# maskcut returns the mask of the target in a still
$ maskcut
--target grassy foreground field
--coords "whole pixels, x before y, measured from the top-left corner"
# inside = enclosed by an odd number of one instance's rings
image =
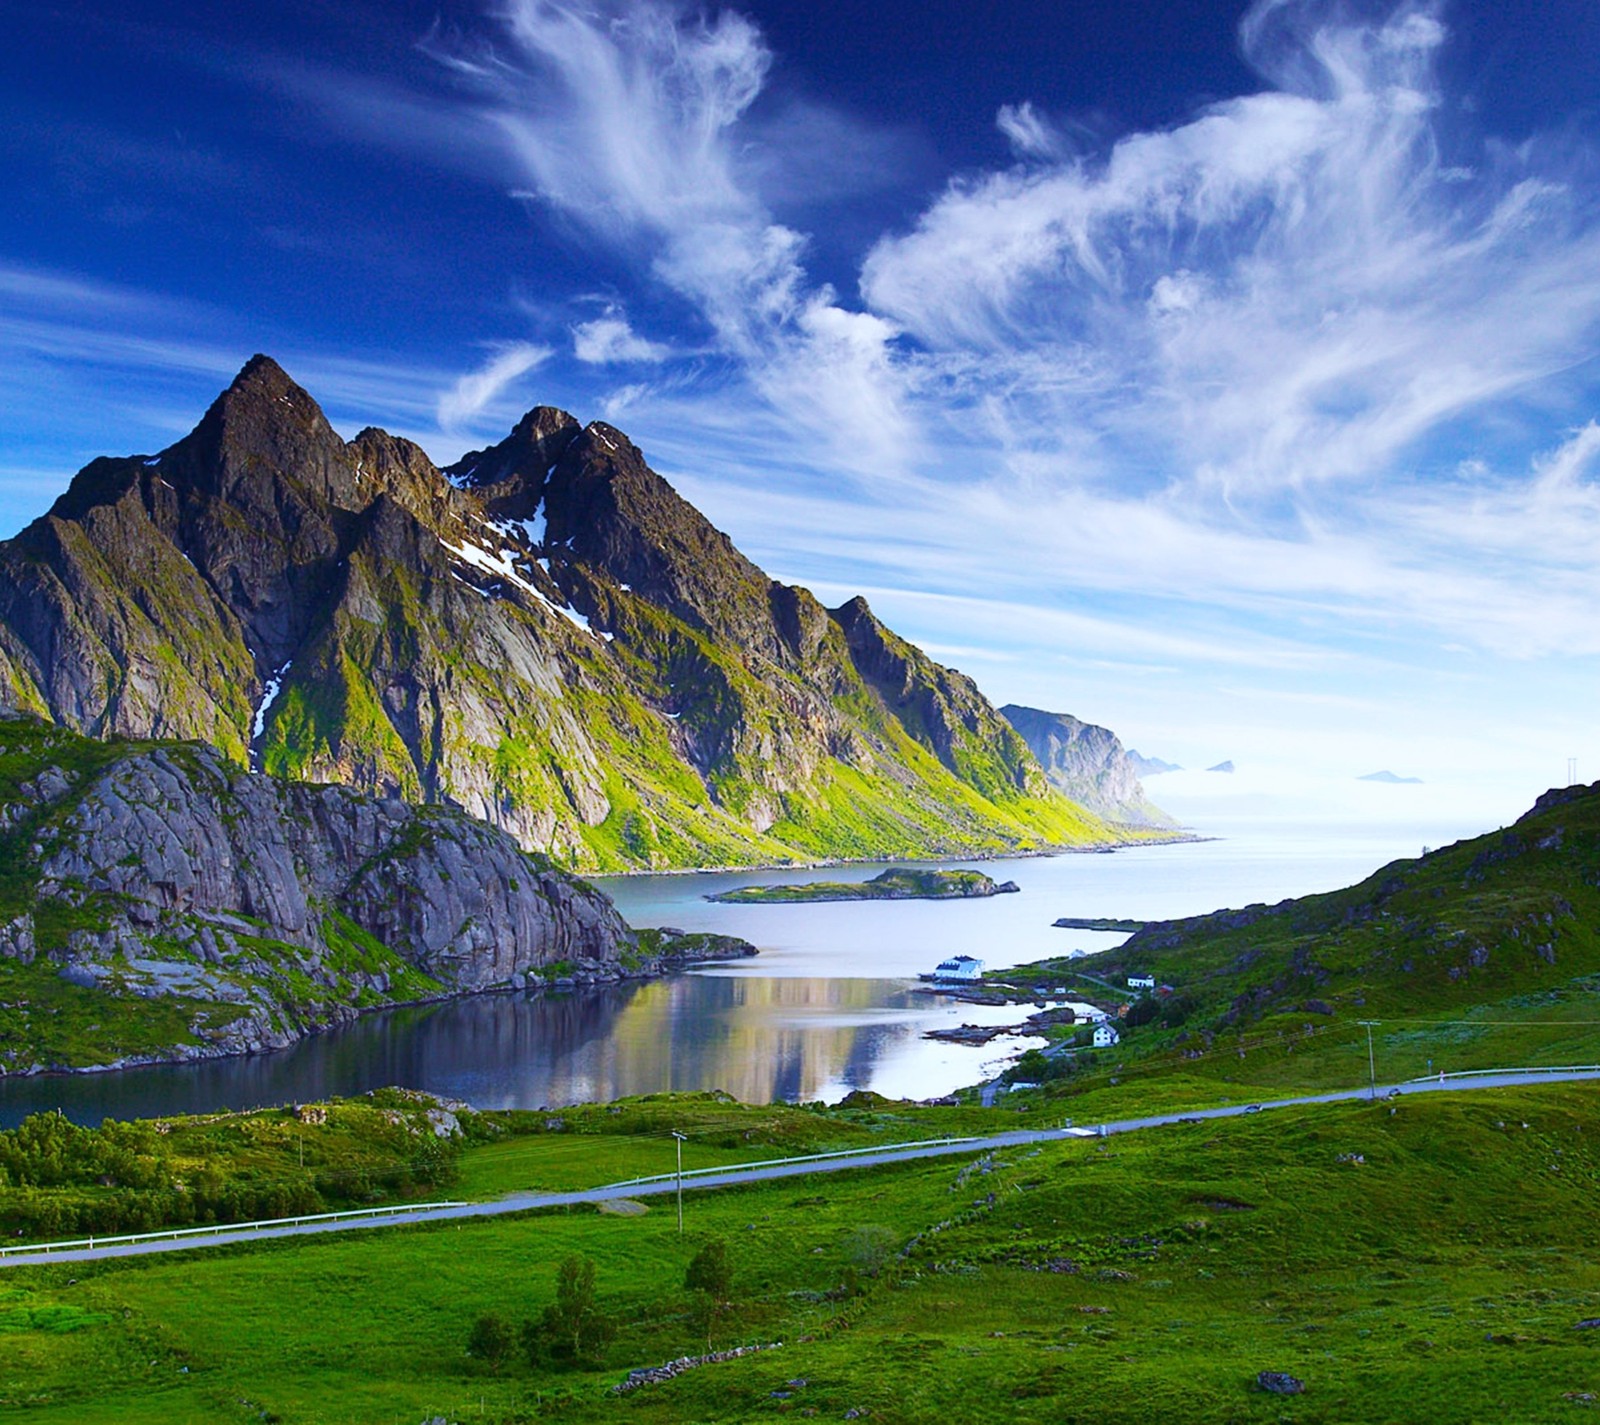
[[[695,1421],[796,1417],[885,1421],[1567,1421],[1600,1400],[1600,1331],[1575,1328],[1600,1312],[1600,1265],[1590,1247],[1600,1194],[1600,1092],[1585,1085],[1544,1087],[1305,1108],[1088,1141],[688,1196],[684,1237],[666,1200],[632,1217],[577,1210],[104,1264],[12,1269],[0,1276],[0,1412],[36,1422],[149,1422]],[[620,1328],[595,1369],[537,1370],[515,1358],[496,1373],[464,1352],[477,1316],[534,1317],[553,1298],[556,1263],[576,1251],[597,1263],[600,1304]],[[682,1282],[689,1259],[712,1238],[726,1241],[734,1268],[733,1307],[716,1328],[714,1346],[784,1344],[617,1395],[626,1370],[707,1349]],[[565,1132],[520,1138],[515,1168],[507,1142],[464,1150],[462,1182],[538,1176],[562,1183],[583,1172],[585,1137]],[[719,1105],[724,1131],[770,1135],[773,1110]],[[1297,1376],[1305,1393],[1275,1397],[1254,1386],[1263,1369]],[[622,1135],[595,1135],[600,1155],[616,1151]]]

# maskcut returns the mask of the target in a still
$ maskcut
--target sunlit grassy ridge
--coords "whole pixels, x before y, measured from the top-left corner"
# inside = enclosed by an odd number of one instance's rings
[[[1031,973],[1085,974],[1084,987],[1125,986],[1129,975],[1152,975],[1165,990],[1129,1012],[1115,1050],[1027,1059],[1015,1076],[1046,1081],[1046,1096],[1068,1094],[1085,1114],[1127,1103],[1132,1087],[1151,1104],[1176,1106],[1360,1084],[1373,1072],[1382,1082],[1479,1068],[1600,1062],[1600,790],[1600,786],[1552,791],[1511,827],[1383,868],[1359,884],[1337,892],[1148,926],[1112,952],[1006,972],[1026,984]],[[1372,1061],[1369,1065],[1366,1021],[1372,1021]]]

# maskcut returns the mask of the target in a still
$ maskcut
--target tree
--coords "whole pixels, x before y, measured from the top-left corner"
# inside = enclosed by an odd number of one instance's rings
[[[616,1334],[616,1324],[597,1308],[596,1269],[593,1260],[574,1254],[563,1259],[557,1270],[556,1300],[546,1307],[537,1320],[525,1323],[522,1334],[524,1347],[532,1363],[537,1365],[549,1360],[578,1364],[593,1363]]]
[[[482,1361],[497,1373],[513,1346],[513,1333],[511,1325],[497,1314],[488,1313],[478,1317],[469,1336],[467,1354]]]
[[[690,1262],[685,1274],[685,1289],[692,1294],[696,1320],[704,1327],[708,1352],[717,1318],[727,1310],[732,1293],[732,1270],[725,1241],[719,1238],[706,1243]]]
[[[687,1290],[704,1292],[720,1300],[727,1300],[731,1294],[732,1273],[725,1240],[718,1238],[706,1243],[691,1261],[686,1271],[685,1286]]]

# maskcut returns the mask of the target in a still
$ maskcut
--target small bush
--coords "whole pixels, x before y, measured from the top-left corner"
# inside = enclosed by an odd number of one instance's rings
[[[482,1361],[493,1371],[498,1371],[510,1353],[514,1342],[514,1334],[511,1325],[497,1314],[487,1313],[477,1318],[470,1333],[466,1349],[469,1356]]]

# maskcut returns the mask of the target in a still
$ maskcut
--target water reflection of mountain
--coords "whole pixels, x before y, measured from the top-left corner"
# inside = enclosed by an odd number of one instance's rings
[[[484,996],[374,1016],[271,1055],[183,1066],[0,1082],[0,1123],[15,1123],[28,1112],[57,1107],[80,1121],[214,1110],[354,1094],[389,1083],[417,1087],[487,1107],[533,1108],[662,1091],[723,1089],[746,1101],[805,1101],[870,1085],[888,1055],[902,1060],[931,1052],[914,1026],[932,1007],[897,980],[684,976],[648,983],[598,988],[562,996]],[[899,1077],[917,1080],[913,1064],[898,1062]]]

